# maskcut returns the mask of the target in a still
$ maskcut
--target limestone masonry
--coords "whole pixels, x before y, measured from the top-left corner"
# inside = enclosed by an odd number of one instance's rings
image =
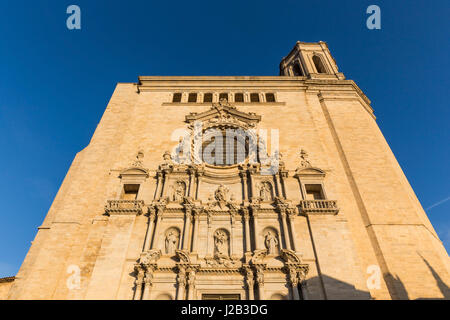
[[[140,76],[137,83],[119,83],[88,146],[77,154],[53,203],[17,275],[0,282],[0,299],[214,299],[218,300],[235,299],[449,299],[449,260],[448,255],[377,125],[369,100],[353,81],[344,79],[325,42],[311,43],[298,42],[280,65],[280,76],[210,76],[176,77]]]

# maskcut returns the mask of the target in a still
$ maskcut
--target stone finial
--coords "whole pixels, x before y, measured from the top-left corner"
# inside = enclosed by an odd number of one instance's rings
[[[142,167],[143,165],[144,152],[141,150],[139,150],[136,156],[136,158],[132,164],[132,166],[138,167]]]
[[[300,152],[300,167],[304,168],[309,167],[311,167],[311,165],[308,159],[308,153],[303,149],[301,149]]]

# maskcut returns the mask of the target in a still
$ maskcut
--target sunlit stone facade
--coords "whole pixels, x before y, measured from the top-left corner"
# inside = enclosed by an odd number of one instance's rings
[[[377,125],[369,100],[352,80],[345,80],[324,42],[310,43],[298,42],[280,65],[280,76],[190,77],[139,77],[138,82],[118,84],[89,145],[77,154],[13,284],[6,297],[10,299],[242,299],[387,299],[448,298],[449,266],[447,254]],[[222,140],[211,132],[228,132],[241,132],[243,139]],[[233,156],[221,157],[227,149]],[[201,137],[199,146],[192,142]],[[213,138],[215,148],[208,147]]]

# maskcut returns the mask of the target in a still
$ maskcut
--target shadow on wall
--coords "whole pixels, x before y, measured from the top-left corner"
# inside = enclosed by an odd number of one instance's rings
[[[387,284],[391,284],[388,289],[394,299],[401,300],[409,300],[410,298],[405,286],[398,276],[394,276],[389,273],[384,276]],[[438,274],[425,258],[422,257],[419,252],[419,255],[429,269],[435,280],[437,286],[441,292],[444,298],[418,298],[415,300],[450,300],[450,289],[444,282]]]

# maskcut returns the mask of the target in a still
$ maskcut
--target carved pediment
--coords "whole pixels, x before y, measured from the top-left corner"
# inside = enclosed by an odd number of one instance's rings
[[[148,170],[144,168],[140,167],[130,167],[120,172],[120,176],[121,178],[125,176],[143,176],[148,177]]]
[[[203,128],[218,126],[229,127],[241,127],[246,129],[254,127],[261,119],[261,116],[259,116],[254,113],[247,113],[237,110],[236,107],[227,102],[227,101],[223,99],[218,103],[213,103],[213,106],[208,110],[204,112],[198,113],[191,113],[185,117],[187,123],[191,124],[197,121],[201,121],[203,124]]]
[[[294,251],[286,249],[282,249],[281,252],[281,256],[286,263],[289,263],[300,264],[301,262],[300,258],[298,257]]]
[[[307,176],[316,176],[325,177],[325,172],[322,170],[316,167],[308,167],[304,168],[297,168],[295,175],[298,177]]]

